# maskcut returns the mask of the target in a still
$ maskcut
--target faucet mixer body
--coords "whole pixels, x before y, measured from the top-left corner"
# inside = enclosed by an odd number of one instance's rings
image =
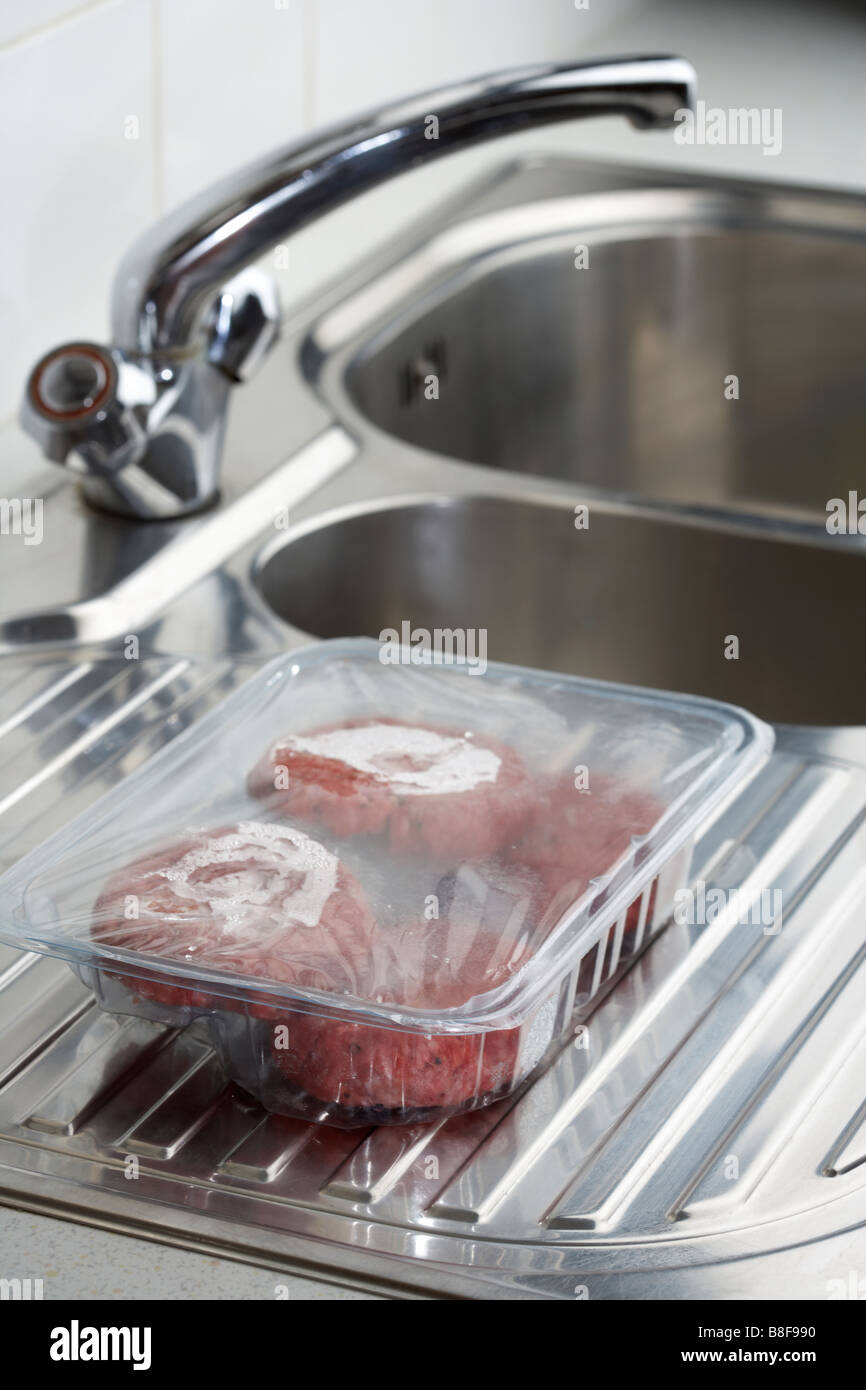
[[[69,342],[43,357],[30,374],[22,406],[22,423],[40,442],[48,457],[78,472],[89,500],[113,511],[142,518],[176,516],[199,510],[217,497],[221,448],[231,386],[250,377],[278,335],[280,313],[275,284],[252,264],[270,249],[320,216],[395,175],[437,157],[534,126],[607,113],[624,114],[637,128],[670,128],[681,111],[694,108],[695,75],[683,59],[646,57],[576,65],[525,68],[458,85],[368,114],[248,165],[166,216],[130,247],[115,275],[111,309],[112,346]]]

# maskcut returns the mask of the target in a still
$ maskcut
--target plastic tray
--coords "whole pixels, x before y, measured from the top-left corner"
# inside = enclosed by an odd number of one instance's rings
[[[562,1042],[574,1019],[661,927],[688,878],[694,834],[764,760],[772,746],[772,730],[742,710],[711,701],[491,664],[483,676],[461,667],[419,665],[417,650],[401,652],[401,664],[384,664],[379,644],[364,639],[321,643],[273,661],[212,712],[0,879],[0,940],[69,960],[104,1008],[178,1026],[203,1017],[228,1075],[272,1110],[345,1127],[433,1119],[490,1103],[520,1087]]]

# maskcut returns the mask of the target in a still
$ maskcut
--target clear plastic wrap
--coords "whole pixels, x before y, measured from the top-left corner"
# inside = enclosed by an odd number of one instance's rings
[[[687,884],[693,836],[715,807],[755,770],[772,746],[771,730],[744,712],[721,704],[491,664],[484,675],[437,665],[383,664],[380,645],[363,639],[318,644],[273,661],[202,720],[0,880],[0,937],[13,945],[61,956],[73,965],[104,1008],[180,1026],[203,1017],[228,1075],[271,1110],[347,1127],[430,1119],[484,1105],[515,1090],[546,1061],[584,1008],[669,917],[675,893]]]

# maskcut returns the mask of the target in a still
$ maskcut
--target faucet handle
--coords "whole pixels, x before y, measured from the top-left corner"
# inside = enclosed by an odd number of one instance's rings
[[[244,270],[223,286],[212,310],[211,332],[207,354],[209,362],[224,372],[233,382],[240,383],[250,379],[255,373],[279,336],[281,317],[281,308],[278,288],[275,281],[261,269],[253,267]]]
[[[54,349],[38,360],[28,380],[20,411],[21,426],[36,439],[49,459],[62,464],[71,455],[78,455],[82,470],[112,474],[136,461],[148,444],[144,420],[136,412],[136,408],[150,406],[156,393],[151,375],[124,359],[121,353],[90,342],[70,342]]]

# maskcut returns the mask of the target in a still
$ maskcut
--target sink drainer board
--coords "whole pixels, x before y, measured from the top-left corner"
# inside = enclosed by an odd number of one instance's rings
[[[701,928],[673,922],[609,993],[545,1073],[517,1098],[435,1126],[344,1132],[268,1115],[227,1082],[195,1026],[182,1032],[101,1013],[65,963],[0,948],[0,1199],[7,1203],[401,1295],[531,1298],[736,1296],[747,1287],[755,1297],[826,1297],[829,1283],[856,1268],[866,1204],[866,1113],[862,1082],[866,1060],[866,773],[781,732],[778,750],[756,780],[711,824],[698,844],[694,870],[708,887],[742,888],[738,911]],[[5,663],[0,691],[0,860],[7,865],[86,805],[245,677],[242,663]],[[769,886],[783,892],[783,929],[774,935],[737,921],[739,908]]]

